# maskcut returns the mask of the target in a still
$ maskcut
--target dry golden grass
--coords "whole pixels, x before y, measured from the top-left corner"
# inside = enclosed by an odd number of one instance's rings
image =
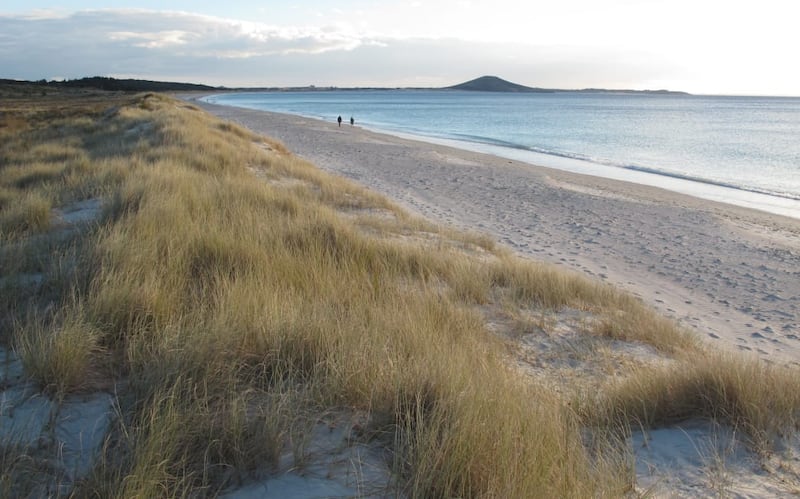
[[[392,449],[399,494],[415,497],[620,497],[631,487],[630,471],[615,449],[584,448],[582,425],[618,428],[621,421],[659,424],[673,417],[723,417],[759,436],[794,428],[799,407],[797,379],[756,364],[713,360],[692,337],[622,293],[583,278],[512,256],[484,236],[446,231],[408,216],[382,197],[319,170],[289,154],[284,147],[234,125],[215,120],[191,105],[161,95],[89,96],[39,100],[9,99],[0,128],[0,212],[4,285],[15,292],[3,294],[0,309],[9,316],[0,332],[23,356],[28,374],[59,395],[85,389],[99,374],[120,386],[119,423],[92,475],[75,490],[80,494],[106,497],[211,496],[258,471],[268,471],[296,438],[296,422],[332,408],[349,408],[369,414],[366,432]],[[508,363],[507,338],[488,332],[486,310],[513,316],[515,310],[539,310],[543,317],[569,306],[597,317],[587,335],[647,343],[694,369],[638,371],[619,383],[603,383],[598,397],[578,399],[522,378]],[[102,200],[103,209],[91,223],[53,230],[53,210],[90,197]],[[26,273],[41,274],[42,285],[8,277]],[[39,255],[23,263],[20,254]]]
[[[624,430],[630,427],[657,427],[694,418],[714,420],[731,426],[748,436],[754,449],[762,453],[768,453],[775,443],[798,430],[798,408],[800,404],[800,394],[797,390],[798,380],[796,370],[768,365],[758,361],[731,354],[704,353],[692,355],[669,368],[655,369],[640,369],[632,376],[607,390],[598,398],[590,401],[585,408],[588,421],[597,426]]]
[[[101,358],[99,343],[99,332],[95,327],[78,317],[57,318],[46,322],[40,317],[35,317],[26,321],[24,326],[17,330],[14,343],[28,375],[37,380],[44,389],[62,397],[65,393],[78,391],[85,388],[94,377],[92,373],[92,360]]]

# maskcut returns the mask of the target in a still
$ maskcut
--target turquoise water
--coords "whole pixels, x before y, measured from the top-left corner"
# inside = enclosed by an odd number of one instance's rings
[[[392,133],[412,135],[535,163],[637,182],[648,177],[648,183],[669,188],[686,184],[691,194],[717,191],[719,200],[755,199],[768,205],[787,206],[789,210],[800,210],[800,98],[696,96],[675,95],[584,93],[516,94],[450,91],[405,90],[241,93],[217,95],[205,98],[210,102],[300,115],[334,121],[340,114],[346,123],[352,115],[359,125]]]

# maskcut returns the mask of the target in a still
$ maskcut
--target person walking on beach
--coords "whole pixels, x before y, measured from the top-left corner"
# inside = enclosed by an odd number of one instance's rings
[[[354,124],[354,119],[351,115],[350,119],[350,123],[352,127]]]
[[[341,115],[340,117],[339,115],[337,119],[338,123],[338,126],[341,127],[342,119]]]

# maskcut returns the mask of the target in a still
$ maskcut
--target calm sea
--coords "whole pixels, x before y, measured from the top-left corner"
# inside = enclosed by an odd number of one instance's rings
[[[352,115],[358,125],[400,135],[407,135],[552,167],[664,187],[701,197],[749,206],[800,218],[800,98],[697,96],[645,94],[571,93],[523,94],[411,90],[238,93],[207,97],[209,102],[300,115],[332,121],[341,114],[346,124]]]

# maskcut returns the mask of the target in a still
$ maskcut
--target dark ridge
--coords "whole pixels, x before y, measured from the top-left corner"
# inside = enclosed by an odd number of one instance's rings
[[[456,85],[448,87],[445,89],[454,90],[480,91],[491,92],[500,92],[535,93],[554,92],[552,90],[530,87],[510,82],[495,76],[484,76]]]
[[[134,91],[138,92],[149,91],[202,91],[217,90],[218,88],[200,84],[143,80],[133,79],[118,79],[106,77],[98,77],[96,76],[66,81],[56,84],[68,87],[85,87],[94,88],[111,91]]]
[[[29,82],[14,80],[0,80],[0,84],[33,84],[39,86],[54,88],[87,88],[111,91],[152,92],[167,91],[218,91],[222,88],[199,84],[129,79],[119,79],[95,76],[71,80],[55,81],[40,80],[33,82]]]

